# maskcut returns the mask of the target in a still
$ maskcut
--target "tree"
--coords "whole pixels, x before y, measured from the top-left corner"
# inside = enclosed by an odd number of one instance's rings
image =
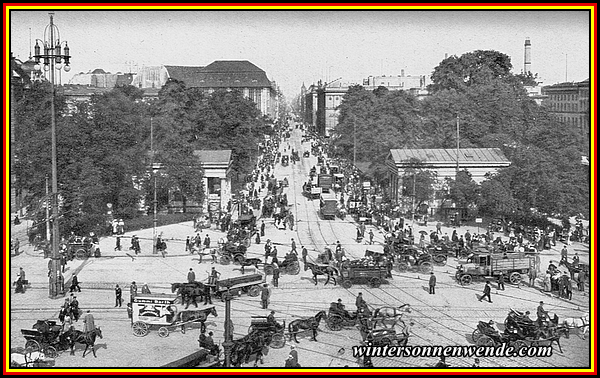
[[[476,205],[479,201],[479,195],[480,187],[472,178],[471,173],[466,170],[462,170],[457,173],[456,179],[447,178],[449,191],[448,199],[452,200],[456,205],[457,208],[470,208]]]
[[[422,204],[427,202],[434,198],[435,192],[435,186],[437,182],[437,175],[433,172],[425,168],[425,166],[419,159],[411,158],[405,166],[404,173],[402,176],[402,181],[403,185],[402,192],[403,196],[413,198],[413,211],[419,208]]]

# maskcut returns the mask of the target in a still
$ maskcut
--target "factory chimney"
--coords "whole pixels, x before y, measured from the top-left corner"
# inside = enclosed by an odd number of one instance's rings
[[[526,75],[530,73],[531,73],[531,47],[530,38],[526,37],[524,48],[524,74]]]

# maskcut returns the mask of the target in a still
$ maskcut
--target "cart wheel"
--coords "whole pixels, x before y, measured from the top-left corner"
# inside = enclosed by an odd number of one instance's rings
[[[258,285],[254,285],[250,287],[248,291],[249,296],[254,297],[258,296],[260,293],[260,288]]]
[[[269,346],[276,349],[279,349],[284,347],[286,342],[284,335],[281,333],[277,333],[273,335],[271,342]]]
[[[520,283],[522,279],[521,274],[517,272],[513,272],[509,277],[510,282],[513,284],[518,284]]]
[[[396,270],[398,270],[400,272],[406,272],[408,269],[408,265],[406,263],[402,262],[396,266]]]
[[[462,276],[461,276],[460,280],[463,285],[469,285],[472,281],[472,279],[471,275],[467,274],[466,274]]]
[[[521,349],[525,347],[527,347],[527,343],[525,341],[521,340],[515,340],[513,344],[513,346],[518,352]]]
[[[349,289],[353,285],[351,280],[347,279],[342,282],[342,286],[347,289]]]
[[[273,269],[272,265],[265,265],[264,271],[266,275],[272,275],[273,273]]]
[[[87,254],[85,250],[81,248],[79,249],[77,249],[75,253],[75,257],[80,260],[82,260],[86,258]]]
[[[138,337],[142,337],[147,335],[149,332],[149,325],[141,321],[135,321],[132,326],[133,334]]]
[[[342,330],[342,322],[343,322],[342,318],[336,315],[333,315],[327,319],[327,325],[330,330],[334,331],[338,331]]]
[[[164,338],[168,336],[169,334],[169,330],[165,327],[164,326],[159,328],[158,333],[161,338]]]
[[[440,254],[438,254],[434,256],[433,259],[435,263],[442,266],[446,265],[447,261],[447,256]]]
[[[221,264],[224,265],[229,265],[231,262],[231,258],[228,256],[221,256],[220,261]]]
[[[238,254],[234,256],[234,260],[236,264],[242,265],[244,263],[245,259],[244,255],[240,254]]]
[[[494,340],[490,337],[485,335],[481,335],[481,337],[477,340],[476,345],[479,346],[493,346],[495,345]]]
[[[429,262],[424,262],[420,265],[420,269],[422,273],[428,273],[432,271],[433,271],[433,267],[431,263]]]
[[[47,346],[44,350],[43,352],[45,355],[45,356],[53,359],[57,357],[58,355],[58,353],[55,347],[51,346]]]
[[[25,348],[27,352],[28,353],[35,352],[39,352],[41,349],[40,344],[35,340],[27,340],[26,345],[25,343]]]
[[[300,270],[300,267],[298,262],[297,261],[293,261],[287,268],[287,273],[292,275],[296,275],[299,274]]]
[[[378,288],[381,284],[381,279],[375,277],[371,279],[370,283],[373,289],[374,288]]]
[[[473,332],[472,334],[472,338],[475,343],[483,336],[477,327]]]

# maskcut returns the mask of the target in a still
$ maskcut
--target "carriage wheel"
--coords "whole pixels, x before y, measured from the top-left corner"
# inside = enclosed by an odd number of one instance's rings
[[[485,335],[481,335],[481,337],[477,340],[476,345],[479,346],[494,346],[495,344],[494,340],[490,337]]]
[[[375,277],[371,279],[370,283],[372,288],[378,288],[381,284],[381,279],[376,277]]]
[[[463,285],[468,285],[472,282],[472,278],[471,275],[466,274],[466,275],[461,276],[460,280]]]
[[[442,266],[446,265],[447,261],[447,256],[440,254],[438,254],[432,257],[435,263]]]
[[[56,348],[52,346],[48,346],[44,349],[43,353],[44,353],[46,357],[53,358],[53,359],[57,357],[58,356],[58,352]]]
[[[273,273],[273,269],[272,265],[265,265],[264,271],[266,275],[272,275]]]
[[[527,347],[527,343],[525,341],[521,340],[515,340],[513,344],[513,346],[518,352],[521,349],[525,347]]]
[[[245,262],[245,258],[244,255],[240,254],[238,254],[234,256],[234,260],[237,264],[241,265]]]
[[[408,264],[401,262],[396,267],[396,268],[399,272],[403,272],[403,273],[407,271],[408,269]]]
[[[351,280],[347,279],[342,282],[342,286],[346,289],[349,289],[353,285]]]
[[[169,331],[166,327],[162,326],[164,327],[160,327],[158,331],[158,335],[162,338],[167,337],[169,335]]]
[[[149,325],[141,321],[135,321],[132,326],[133,334],[138,337],[142,337],[147,335],[149,332]]]
[[[81,249],[77,249],[75,253],[75,257],[80,260],[86,259],[87,253],[84,249],[80,248]]]
[[[249,296],[254,297],[258,296],[260,293],[260,288],[258,285],[254,285],[250,287],[248,291]]]
[[[432,271],[433,271],[433,267],[431,263],[429,262],[424,262],[420,265],[420,269],[422,273],[428,273]]]
[[[35,352],[39,352],[41,349],[40,344],[35,340],[27,340],[26,345],[25,343],[25,348],[27,352],[28,353]]]
[[[289,264],[286,270],[288,274],[295,275],[299,274],[300,270],[300,266],[298,262],[296,261],[293,262]]]
[[[475,343],[483,336],[481,332],[480,332],[478,328],[477,328],[473,331],[472,336],[472,338]]]
[[[229,256],[223,255],[225,256],[221,256],[220,261],[221,264],[224,265],[229,265],[231,262],[231,258]]]
[[[284,335],[281,333],[277,333],[272,336],[271,344],[270,342],[269,346],[276,349],[284,348],[286,341]]]
[[[517,284],[517,285],[521,282],[522,278],[520,273],[516,272],[513,272],[509,277],[510,282],[513,284]]]
[[[330,330],[335,331],[339,331],[343,329],[342,325],[343,321],[341,317],[337,315],[332,315],[334,316],[330,316],[327,320],[327,325]]]

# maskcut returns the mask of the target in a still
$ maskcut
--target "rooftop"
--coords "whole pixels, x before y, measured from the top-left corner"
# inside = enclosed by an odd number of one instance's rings
[[[248,61],[216,61],[205,67],[197,66],[165,66],[165,67],[170,78],[184,82],[187,87],[214,88],[239,88],[256,87],[260,88],[273,86],[271,82],[267,77],[265,72],[255,65]]]
[[[232,150],[196,150],[192,152],[194,156],[197,156],[202,163],[215,164],[230,164]]]
[[[424,163],[432,164],[441,163],[449,163],[456,162],[456,149],[391,149],[390,153],[395,163],[408,162],[412,158],[417,159]],[[465,148],[460,150],[459,162],[468,163],[510,163],[499,148]]]

